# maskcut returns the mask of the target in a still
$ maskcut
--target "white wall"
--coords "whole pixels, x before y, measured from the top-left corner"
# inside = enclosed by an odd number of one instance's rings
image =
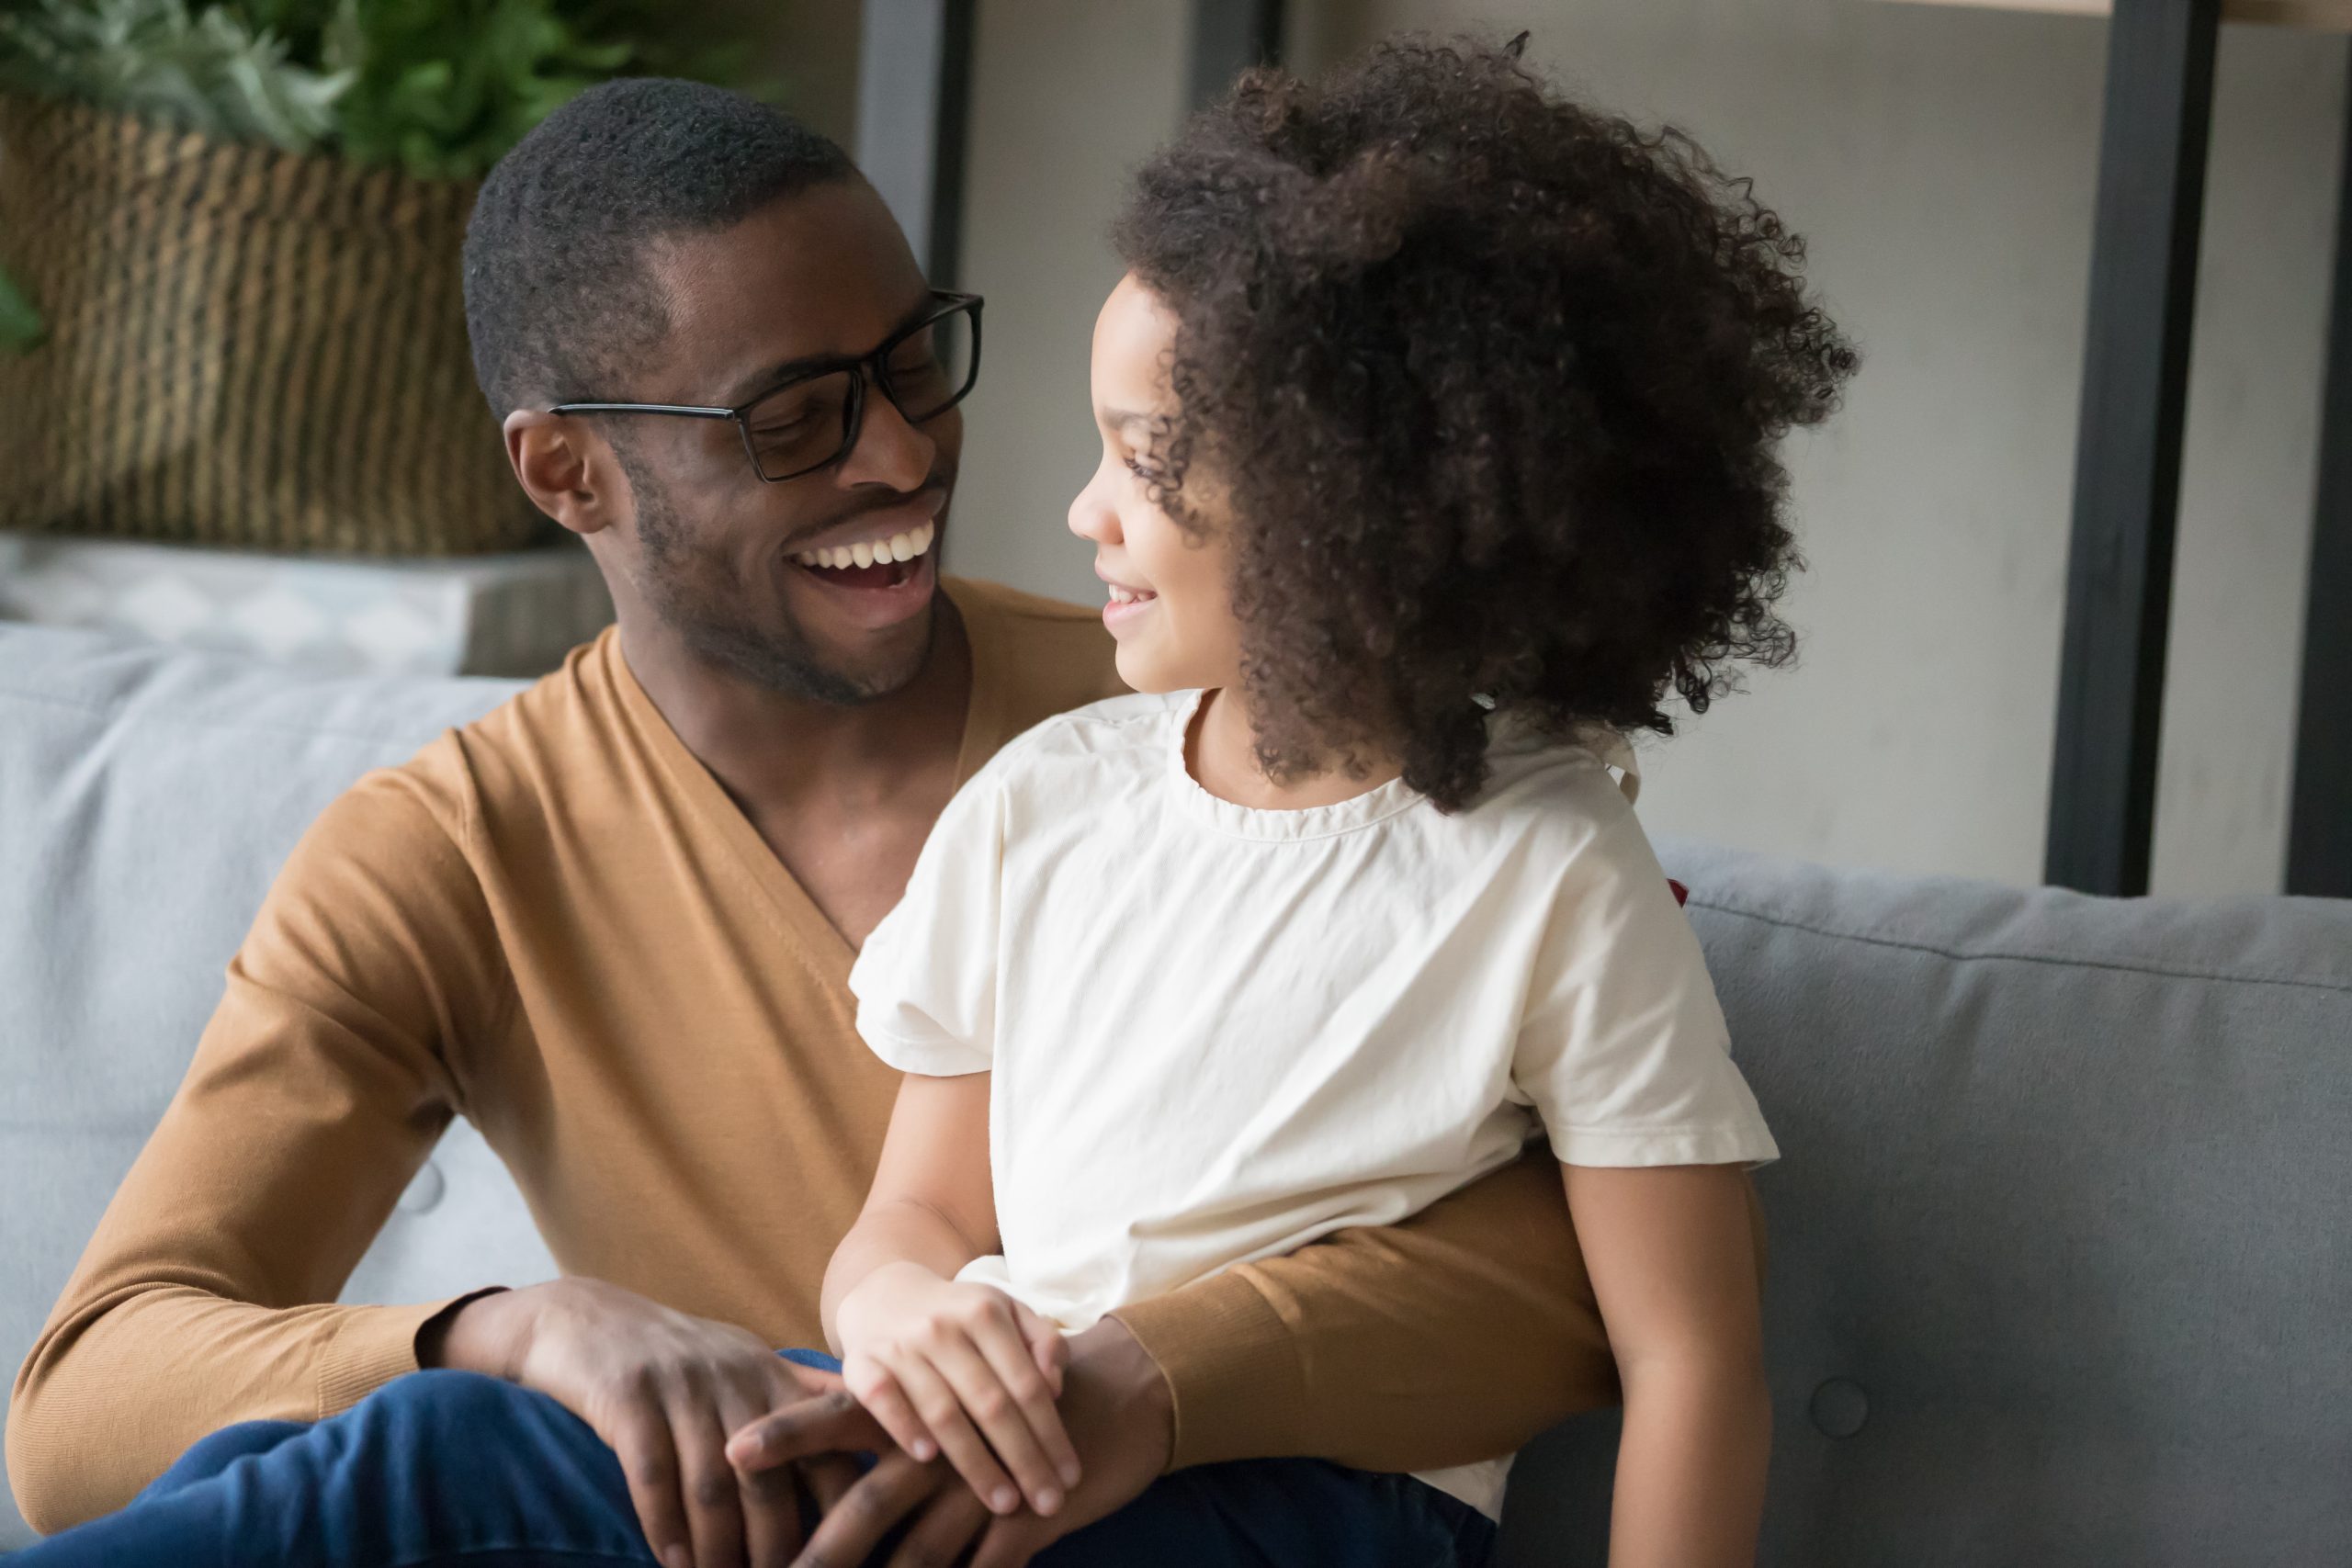
[[[1100,600],[1091,548],[1067,532],[1065,511],[1100,457],[1088,397],[1088,362],[1094,313],[1121,274],[1105,235],[1130,170],[1170,134],[1181,117],[1188,7],[1158,0],[981,0],[977,9],[975,73],[961,286],[987,295],[981,386],[967,407],[966,460],[956,504],[955,570],[1081,601]]]
[[[1306,68],[1397,27],[1533,28],[1530,60],[1592,101],[1690,130],[1813,241],[1815,279],[1867,357],[1843,414],[1792,447],[1800,531],[1812,564],[1787,603],[1806,643],[1798,669],[1766,675],[1648,753],[1645,816],[1654,829],[1817,859],[2030,881],[2039,878],[2050,760],[2105,31],[2098,20],[1829,0],[1539,0],[1510,6],[1416,0],[1295,0],[1293,56]],[[2273,891],[2279,884],[2346,46],[2338,39],[2231,27],[2222,44],[2193,377],[2154,879],[2158,892]],[[987,376],[972,408],[957,569],[1091,600],[1096,585],[1060,517],[1094,458],[1085,408],[1085,349],[1093,310],[1117,274],[1102,235],[1126,170],[1177,122],[1186,7],[1161,0],[982,0],[967,234],[967,283],[990,296]]]

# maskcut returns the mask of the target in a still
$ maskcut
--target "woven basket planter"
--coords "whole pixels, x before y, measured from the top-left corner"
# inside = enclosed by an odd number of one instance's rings
[[[0,527],[297,551],[409,556],[467,554],[518,547],[544,536],[545,525],[511,479],[497,428],[473,384],[463,319],[458,254],[474,187],[215,139],[84,106],[0,96],[0,258],[45,311],[48,341],[24,356],[0,353]]]

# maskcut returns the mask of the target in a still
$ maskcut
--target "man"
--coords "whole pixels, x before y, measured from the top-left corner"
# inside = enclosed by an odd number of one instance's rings
[[[487,181],[466,245],[467,299],[478,373],[531,500],[588,543],[613,590],[618,626],[515,702],[352,789],[306,836],[263,908],[180,1092],[114,1201],[14,1388],[8,1471],[28,1518],[52,1531],[121,1507],[171,1465],[140,1505],[34,1551],[65,1561],[435,1562],[469,1554],[591,1552],[706,1568],[782,1562],[802,1548],[801,1487],[831,1509],[808,1556],[847,1564],[900,1526],[911,1561],[946,1561],[982,1533],[982,1561],[1010,1563],[1134,1500],[1166,1469],[1296,1454],[1402,1471],[1502,1452],[1567,1411],[1611,1398],[1614,1375],[1548,1169],[1506,1171],[1394,1231],[1350,1234],[1126,1311],[1076,1338],[1062,1403],[1085,1478],[1056,1517],[996,1519],[944,1470],[892,1451],[856,1483],[836,1449],[883,1446],[831,1379],[770,1353],[817,1343],[820,1278],[870,1178],[896,1080],[856,1040],[845,979],[858,944],[899,897],[928,829],[959,782],[1022,728],[1116,689],[1108,638],[1090,613],[940,576],[979,304],[929,290],[888,212],[836,146],[748,100],[691,84],[637,80],[592,90],[549,118]],[[451,1115],[472,1118],[514,1171],[566,1278],[527,1289],[401,1307],[328,1304]],[[1228,1540],[1165,1482],[1137,1505],[1177,1561],[1219,1562]]]

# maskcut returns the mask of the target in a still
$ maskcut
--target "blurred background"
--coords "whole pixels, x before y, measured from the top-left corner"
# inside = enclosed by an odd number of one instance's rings
[[[1810,563],[1786,601],[1804,644],[1795,668],[1765,674],[1645,751],[1644,818],[1652,829],[1818,860],[2032,883],[2042,879],[2108,26],[2093,17],[1841,0],[1289,0],[1286,62],[1308,72],[1396,28],[1531,31],[1528,61],[1583,99],[1689,131],[1811,242],[1811,277],[1865,358],[1840,415],[1791,445],[1797,531]],[[2222,28],[2197,299],[2151,886],[2161,894],[2268,893],[2281,887],[2346,72],[2344,38],[2262,26]],[[1095,598],[1088,552],[1059,529],[1063,509],[1096,459],[1085,402],[1091,310],[1117,276],[1102,234],[1126,173],[1182,113],[1188,8],[1151,0],[978,0],[961,285],[988,294],[990,333],[958,500],[958,569],[1075,598]]]
[[[1283,62],[1308,73],[1396,28],[1531,34],[1529,62],[1585,100],[1689,131],[1810,241],[1815,284],[1865,356],[1841,415],[1791,446],[1797,529],[1809,562],[1785,605],[1804,641],[1799,660],[1646,748],[1644,814],[1653,830],[1824,861],[2033,883],[2043,878],[2109,24],[2098,15],[1865,0],[1293,0],[1275,8]],[[2347,70],[2344,37],[2325,30],[2233,25],[2222,28],[2204,200],[2150,886],[2160,894],[2266,893],[2283,886]],[[1178,123],[1196,85],[1195,6],[1169,0],[978,0],[970,8],[960,212],[952,216],[953,283],[989,297],[986,369],[969,411],[954,570],[1088,603],[1100,597],[1087,550],[1064,531],[1064,508],[1096,461],[1085,378],[1091,318],[1117,274],[1103,235],[1128,170]],[[888,0],[698,7],[693,26],[745,51],[729,68],[865,157],[924,108],[865,51],[893,33]],[[0,614],[51,619],[96,569],[40,562],[0,556]],[[548,621],[503,668],[544,661],[601,611],[576,578],[496,613]],[[503,536],[417,547],[457,563],[401,562],[403,572],[497,573],[488,559],[544,561]],[[223,540],[311,556],[315,572],[351,564],[336,540]]]

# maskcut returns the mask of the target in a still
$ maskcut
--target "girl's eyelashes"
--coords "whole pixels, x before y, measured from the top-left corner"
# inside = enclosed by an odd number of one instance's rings
[[[1130,455],[1123,458],[1124,466],[1138,478],[1147,481],[1155,480],[1164,476],[1164,468],[1158,463],[1147,457]]]

